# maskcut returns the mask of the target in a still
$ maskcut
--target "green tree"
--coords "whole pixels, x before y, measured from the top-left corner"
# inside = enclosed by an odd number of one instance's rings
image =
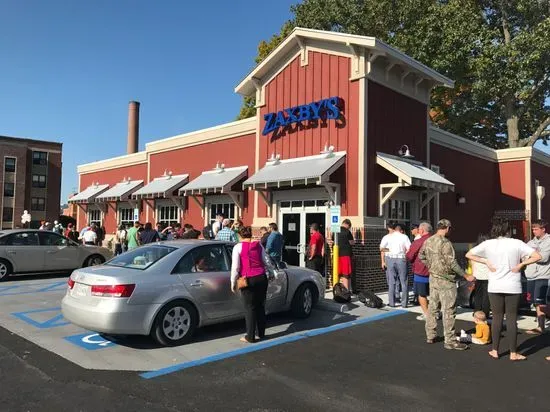
[[[433,88],[430,114],[433,122],[450,131],[495,148],[526,146],[532,145],[540,139],[546,144],[550,133],[550,62],[550,0],[305,0],[292,7],[294,19],[284,25],[285,33],[290,32],[289,27],[295,26],[343,32],[377,37],[454,80],[456,84],[454,89]],[[263,45],[270,51],[276,47],[285,36],[282,32]],[[257,59],[262,60],[267,54],[259,53]]]

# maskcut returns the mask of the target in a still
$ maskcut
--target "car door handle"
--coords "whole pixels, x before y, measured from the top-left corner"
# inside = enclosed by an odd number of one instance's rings
[[[193,283],[189,286],[194,287],[200,287],[204,285],[202,281],[197,281]]]
[[[52,254],[56,253],[57,252],[53,250],[49,250],[45,253]]]
[[[16,252],[12,250],[8,250],[6,253],[11,255],[15,255],[16,253]]]

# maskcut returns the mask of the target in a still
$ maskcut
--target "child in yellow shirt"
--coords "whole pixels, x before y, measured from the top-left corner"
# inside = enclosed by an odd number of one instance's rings
[[[485,313],[481,311],[475,311],[474,314],[474,321],[476,325],[476,330],[474,335],[466,334],[465,330],[461,330],[461,335],[457,337],[457,340],[463,343],[471,343],[481,345],[487,344],[491,342],[491,337],[490,328],[487,322]]]

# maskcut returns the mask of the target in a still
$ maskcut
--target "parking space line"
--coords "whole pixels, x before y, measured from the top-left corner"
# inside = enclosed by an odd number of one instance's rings
[[[326,327],[304,332],[293,335],[259,343],[242,348],[209,356],[199,359],[174,365],[154,371],[145,372],[139,375],[145,379],[150,379],[169,374],[193,367],[237,356],[270,348],[276,346],[320,335],[351,327],[395,316],[410,313],[403,310],[394,310],[389,312],[383,313],[370,317],[338,324]]]
[[[12,313],[12,315],[25,322],[30,324],[35,327],[41,329],[45,329],[62,326],[70,324],[70,322],[64,320],[63,315],[60,313],[56,313],[62,311],[60,307],[53,308],[41,309],[19,312]],[[54,316],[42,322],[37,321],[27,316],[28,314],[39,313],[43,313],[46,312],[56,312]]]
[[[33,289],[29,290],[29,287],[36,286],[44,286],[44,284],[36,284],[38,283],[31,284],[27,284],[17,285],[2,287],[0,290],[0,297],[5,296],[9,296],[20,295],[41,293],[48,292],[55,292],[62,291],[61,285],[67,285],[66,281],[61,282],[57,282],[50,284],[45,284],[46,286],[42,288],[38,289]],[[11,292],[8,291],[19,288],[23,288],[23,291]]]

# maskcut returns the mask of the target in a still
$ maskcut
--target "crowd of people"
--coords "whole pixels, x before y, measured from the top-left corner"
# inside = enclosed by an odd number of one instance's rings
[[[526,333],[537,335],[544,333],[546,317],[550,316],[549,305],[550,259],[550,236],[547,232],[547,221],[537,220],[532,223],[533,237],[527,244],[511,237],[512,229],[507,221],[495,219],[489,234],[480,236],[477,245],[467,252],[466,257],[471,263],[471,270],[465,271],[457,262],[454,248],[449,238],[452,228],[451,222],[445,218],[438,222],[433,234],[430,222],[422,222],[412,228],[411,234],[414,238],[412,242],[405,233],[402,225],[395,223],[388,224],[388,234],[384,236],[380,244],[382,268],[386,271],[390,306],[395,307],[399,299],[399,289],[402,308],[406,308],[408,304],[408,284],[409,264],[413,274],[413,289],[423,313],[417,319],[425,321],[426,342],[431,345],[437,341],[437,320],[441,316],[444,332],[444,348],[454,350],[466,350],[469,344],[492,344],[489,356],[499,359],[499,346],[505,318],[511,361],[520,361],[526,358],[517,351],[517,319],[520,302],[523,292],[522,277],[526,278],[528,300],[536,307],[538,326]],[[474,308],[475,334],[469,334],[463,331],[458,335],[454,334],[457,303],[457,282],[461,278],[475,283]]]

